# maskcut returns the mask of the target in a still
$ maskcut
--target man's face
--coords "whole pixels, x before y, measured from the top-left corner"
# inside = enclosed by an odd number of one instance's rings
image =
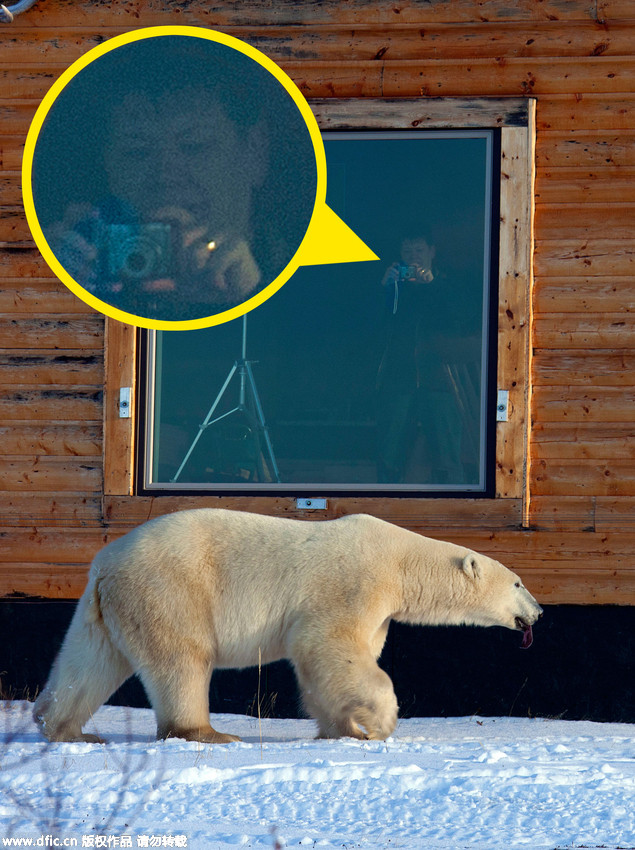
[[[165,219],[165,209],[187,214],[191,223],[205,227],[210,240],[229,233],[248,238],[252,193],[259,172],[258,151],[254,151],[254,128],[238,129],[209,94],[189,91],[179,94],[165,94],[155,102],[141,95],[130,95],[117,108],[113,117],[112,142],[106,153],[105,162],[112,193],[132,206],[146,223],[154,218]]]
[[[402,244],[401,251],[402,260],[408,265],[415,265],[421,268],[430,269],[436,252],[434,246],[430,246],[425,238],[416,238],[414,239],[405,239]]]

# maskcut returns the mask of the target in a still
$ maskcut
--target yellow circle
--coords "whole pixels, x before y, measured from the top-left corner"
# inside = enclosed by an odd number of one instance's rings
[[[259,50],[236,38],[216,31],[186,26],[161,26],[132,31],[113,38],[91,50],[70,66],[53,85],[42,100],[29,129],[26,140],[22,170],[23,197],[27,220],[34,239],[43,257],[56,276],[85,303],[112,318],[141,327],[160,330],[188,330],[208,327],[234,319],[259,306],[285,284],[300,265],[299,257],[317,211],[324,208],[326,196],[326,161],[323,142],[316,120],[306,100],[296,85],[280,67]],[[95,296],[73,278],[55,255],[45,236],[36,211],[32,180],[35,149],[44,122],[59,96],[66,86],[92,62],[124,45],[134,42],[166,36],[182,36],[213,41],[238,51],[264,68],[280,83],[292,99],[308,130],[315,158],[316,180],[316,194],[311,216],[303,238],[291,259],[275,279],[250,298],[234,307],[215,314],[185,321],[167,321],[137,316],[113,306]],[[212,241],[206,246],[211,253],[217,247]]]

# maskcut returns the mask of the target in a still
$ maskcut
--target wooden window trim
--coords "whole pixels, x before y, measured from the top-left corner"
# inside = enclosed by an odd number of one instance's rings
[[[497,423],[495,499],[437,498],[423,496],[329,497],[327,511],[318,511],[318,519],[362,510],[411,527],[477,527],[505,528],[527,526],[529,511],[529,462],[532,293],[533,221],[535,130],[535,99],[497,98],[365,99],[320,99],[309,102],[320,126],[324,130],[501,128],[501,157],[497,388],[509,390],[509,421]],[[136,330],[130,326],[107,319],[105,342],[104,456],[104,516],[111,524],[133,525],[154,515],[190,506],[216,505],[288,516],[315,516],[314,512],[297,510],[294,497],[238,495],[224,496],[134,496],[136,421],[134,403],[131,418],[119,418],[119,387],[131,386],[136,397],[137,381]]]

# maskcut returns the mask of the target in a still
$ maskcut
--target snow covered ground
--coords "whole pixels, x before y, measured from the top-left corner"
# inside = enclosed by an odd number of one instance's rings
[[[0,702],[0,846],[9,846],[6,839],[33,839],[33,846],[122,847],[253,848],[424,848],[428,850],[508,850],[512,848],[635,848],[635,726],[508,718],[404,719],[387,742],[316,741],[311,721],[259,719],[232,715],[213,715],[215,727],[241,735],[244,742],[216,747],[181,741],[155,742],[154,717],[149,710],[103,707],[94,718],[94,728],[110,742],[105,745],[44,743],[32,721],[28,702]]]

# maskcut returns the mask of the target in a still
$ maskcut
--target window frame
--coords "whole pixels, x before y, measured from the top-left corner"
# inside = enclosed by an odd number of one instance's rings
[[[435,497],[422,493],[340,496],[334,492],[328,512],[345,513],[361,510],[388,518],[399,517],[410,527],[419,518],[428,525],[436,516],[442,525],[455,515],[462,523],[471,516],[489,517],[506,525],[528,525],[528,504],[531,349],[530,345],[533,237],[535,126],[535,99],[456,98],[406,99],[365,98],[361,99],[322,99],[309,101],[321,130],[501,129],[500,162],[500,210],[497,351],[497,388],[509,392],[507,420],[496,422],[495,445],[495,494],[493,498]],[[113,521],[138,515],[135,506],[161,501],[160,512],[203,502],[289,515],[306,513],[295,507],[295,496],[239,494],[228,496],[168,494],[135,495],[137,471],[135,459],[136,445],[143,451],[143,436],[139,431],[135,400],[145,379],[138,360],[142,349],[135,328],[107,319],[105,341],[104,460],[104,515]],[[121,387],[131,387],[130,416],[120,418],[119,393]]]

